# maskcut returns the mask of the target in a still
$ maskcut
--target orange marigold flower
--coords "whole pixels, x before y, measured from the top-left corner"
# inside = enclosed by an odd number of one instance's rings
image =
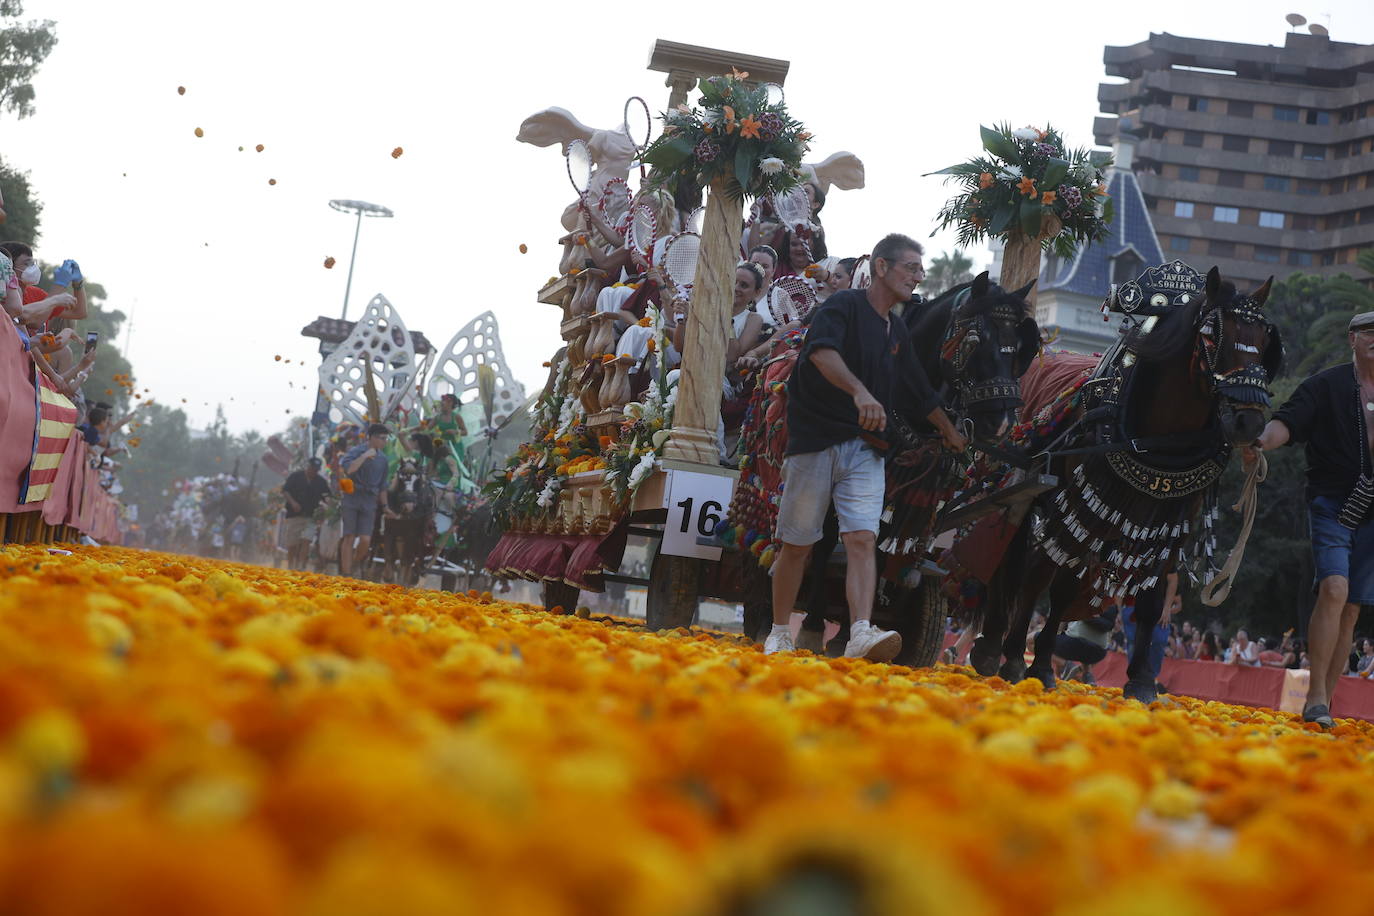
[[[645,316],[637,321],[639,326],[646,327],[650,326],[651,322],[649,316]]]
[[[759,137],[761,123],[751,115],[740,121],[740,134],[741,138],[755,138]]]
[[[656,352],[656,341],[654,338],[650,338],[647,342],[647,346],[648,352],[652,353]]]
[[[1022,177],[1018,183],[1018,188],[1021,193],[1026,196],[1034,196],[1036,192],[1035,184],[1034,180],[1028,177]]]
[[[980,189],[985,189],[991,186],[994,182],[994,177],[992,173],[988,172],[982,172],[979,176],[979,185]]]
[[[1049,205],[1054,203],[1057,197],[1056,191],[1045,191],[1042,195],[1041,200],[1042,204]]]

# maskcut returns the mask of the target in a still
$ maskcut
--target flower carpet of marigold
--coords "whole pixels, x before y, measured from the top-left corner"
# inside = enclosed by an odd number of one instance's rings
[[[802,654],[768,659],[741,638],[685,630],[653,635],[631,621],[558,615],[492,600],[117,548],[53,555],[40,546],[0,549],[0,913],[64,916],[143,914],[530,914],[882,913],[1036,914],[1366,913],[1374,891],[1374,792],[1369,791],[1374,729],[1348,720],[1325,734],[1287,714],[1172,698],[1146,709],[1107,689],[981,679],[953,666],[920,670]]]

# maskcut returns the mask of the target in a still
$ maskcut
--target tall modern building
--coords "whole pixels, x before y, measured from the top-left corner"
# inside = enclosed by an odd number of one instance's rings
[[[1127,82],[1100,84],[1098,98],[1105,115],[1094,120],[1094,136],[1098,145],[1133,148],[1133,169],[1165,258],[1181,258],[1202,271],[1215,264],[1241,287],[1299,270],[1319,274],[1347,273],[1368,283],[1374,280],[1354,263],[1358,251],[1374,246],[1374,46],[1334,41],[1325,35],[1289,33],[1282,47],[1185,38],[1162,33],[1136,45],[1105,48],[1106,74]]]

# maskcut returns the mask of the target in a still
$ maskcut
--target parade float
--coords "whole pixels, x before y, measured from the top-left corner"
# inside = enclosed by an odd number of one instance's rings
[[[812,136],[788,110],[782,88],[788,63],[659,41],[650,68],[667,70],[673,91],[655,129],[642,99],[627,100],[619,127],[591,129],[563,108],[550,108],[525,119],[517,139],[540,146],[560,146],[575,198],[563,211],[560,270],[537,294],[538,301],[555,307],[565,345],[550,361],[548,379],[532,413],[531,435],[487,488],[504,535],[486,562],[490,572],[544,582],[546,606],[573,607],[579,590],[600,591],[615,578],[629,537],[644,536],[658,541],[647,603],[650,626],[667,627],[690,624],[700,593],[722,596],[729,586],[714,581],[721,547],[697,543],[713,532],[731,498],[739,471],[722,465],[717,433],[735,273],[747,203],[752,220],[764,209],[785,214],[798,186],[861,188],[862,163],[844,152],[813,165],[804,164]],[[680,354],[674,348],[668,307],[673,297],[690,298]],[[798,222],[809,224],[813,213],[807,206]],[[680,366],[670,367],[669,351],[680,357]]]

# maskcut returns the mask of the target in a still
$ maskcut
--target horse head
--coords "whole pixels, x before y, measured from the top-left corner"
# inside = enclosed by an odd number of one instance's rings
[[[1192,397],[1204,412],[1215,410],[1225,440],[1234,445],[1249,444],[1261,433],[1265,420],[1264,412],[1270,405],[1269,383],[1278,377],[1284,356],[1279,331],[1267,318],[1263,310],[1273,278],[1248,295],[1239,293],[1232,283],[1222,280],[1216,266],[1207,275],[1204,297],[1192,303],[1179,306],[1152,327],[1135,332],[1129,345],[1142,361],[1174,366],[1173,372],[1187,375],[1186,397]],[[1177,416],[1189,410],[1185,403],[1168,404],[1168,411]]]
[[[1197,365],[1200,372],[1205,371],[1216,398],[1218,414],[1226,438],[1233,445],[1248,445],[1258,437],[1265,423],[1265,412],[1270,406],[1269,384],[1279,376],[1283,361],[1283,348],[1279,330],[1265,315],[1263,308],[1271,289],[1272,277],[1248,295],[1240,294],[1232,284],[1222,281],[1217,268],[1213,267],[1207,276],[1207,299],[1201,311],[1198,327]]]
[[[990,281],[986,270],[969,285],[967,297],[955,296],[948,318],[939,357],[941,379],[954,396],[954,408],[972,423],[975,437],[996,442],[1005,437],[1017,421],[1017,413],[1022,404],[1020,379],[1040,350],[1039,328],[1025,300],[1035,281],[1011,293]]]

